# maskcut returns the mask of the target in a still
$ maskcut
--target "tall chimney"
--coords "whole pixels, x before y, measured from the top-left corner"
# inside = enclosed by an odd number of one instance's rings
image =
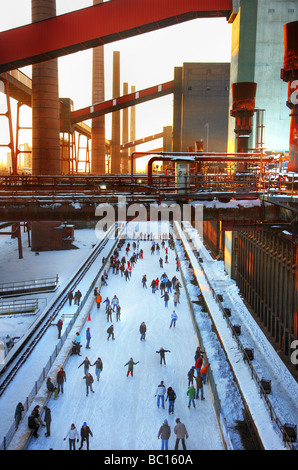
[[[136,137],[136,113],[135,106],[131,106],[130,109],[130,142],[135,141]],[[136,159],[134,159],[133,164],[133,172],[136,173]],[[131,93],[133,93],[136,91],[136,87],[132,85],[131,89]],[[135,147],[131,147],[130,151],[130,155],[135,151]]]
[[[129,138],[129,119],[128,108],[124,108],[122,111],[122,143],[127,143]],[[129,155],[128,149],[122,149],[121,161],[121,165],[122,173],[129,173],[130,169],[129,168],[129,159],[128,155]],[[127,95],[128,93],[128,83],[124,82],[126,83],[123,83],[123,95]]]
[[[60,144],[60,129],[59,98],[58,75],[58,59],[51,59],[51,60],[38,64],[32,66],[32,171],[33,175],[59,175],[61,171]],[[31,0],[32,10],[32,23],[56,16],[56,0]]]
[[[120,111],[114,111],[112,114],[112,128],[111,151],[111,173],[120,173]],[[120,51],[114,51],[113,54],[113,98],[118,98],[120,95]]]
[[[92,174],[101,174],[105,173],[105,116],[104,115],[92,119],[92,133],[91,156],[91,170]],[[93,104],[105,101],[105,79],[104,56],[104,46],[99,46],[94,48],[93,49],[93,59],[92,82],[92,102]],[[104,2],[102,0],[93,0],[93,6]]]

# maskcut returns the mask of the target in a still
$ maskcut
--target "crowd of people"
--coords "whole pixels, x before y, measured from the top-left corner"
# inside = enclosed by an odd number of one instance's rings
[[[111,298],[107,297],[103,300],[100,289],[109,284],[109,276],[121,276],[128,283],[131,279],[133,270],[137,263],[144,258],[144,253],[140,246],[140,238],[131,242],[121,240],[109,260],[103,259],[103,264],[109,261],[109,270],[105,270],[101,278],[101,286],[94,289],[94,298],[98,310],[104,310],[108,324],[107,333],[107,339],[115,340],[113,318],[118,322],[121,320],[121,305],[116,293]],[[152,295],[160,294],[160,298],[164,300],[164,308],[169,308],[170,295],[172,298],[174,309],[172,313],[169,328],[175,328],[178,317],[175,309],[180,302],[180,290],[182,286],[177,276],[177,270],[179,273],[179,260],[176,256],[176,274],[170,278],[165,271],[162,275],[152,280],[150,286]],[[188,386],[186,393],[189,399],[188,407],[196,407],[195,400],[205,400],[203,388],[206,381],[206,375],[209,364],[203,365],[204,354],[198,346],[194,359],[194,364],[187,374]],[[93,388],[94,379],[90,371],[90,367],[95,367],[95,373],[98,382],[103,368],[103,364],[100,356],[92,364],[87,356],[78,366],[79,369],[83,366],[86,389],[86,396],[95,392]],[[43,421],[40,416],[39,409],[34,409],[28,420],[28,425],[34,437],[38,437],[38,429],[42,426],[46,426],[46,437],[51,436],[51,410],[44,405],[45,416]],[[69,450],[76,450],[76,443],[81,438],[80,450],[85,442],[89,450],[89,437],[94,435],[85,421],[81,428],[80,435],[74,424],[72,424],[64,439],[69,439]],[[159,268],[164,268],[163,262],[168,265],[169,251],[174,249],[174,243],[171,235],[167,242],[163,238],[159,243],[152,239],[150,253],[158,257]],[[162,380],[156,389],[157,407],[165,408],[165,401],[169,402],[168,415],[174,414],[175,401],[177,397],[172,386],[166,387]],[[64,385],[66,381],[66,374],[62,366],[57,374],[55,385],[49,377],[47,381],[47,390],[53,393],[55,399],[64,392]],[[174,432],[176,436],[175,451],[178,447],[181,440],[183,450],[187,448],[184,440],[188,438],[186,427],[177,417]],[[171,433],[171,429],[167,420],[164,420],[158,432],[158,439],[162,440],[161,449],[168,450],[168,443]],[[80,332],[77,332],[71,353],[81,356],[82,340]],[[128,367],[126,377],[133,376],[134,367],[140,363],[131,357],[123,366]],[[160,357],[160,364],[166,364],[166,353],[171,353],[171,351],[162,347],[156,352]],[[140,341],[146,341],[147,326],[144,321],[139,325]],[[78,290],[74,295],[71,291],[68,297],[70,306],[75,297],[75,303],[79,304],[82,294]],[[19,423],[22,415],[22,404],[18,403],[14,419]],[[90,349],[91,335],[90,328],[86,328],[86,349]],[[57,322],[58,338],[60,338],[63,325],[62,318]],[[143,274],[141,281],[143,289],[147,289],[147,275]],[[148,240],[148,236],[144,233],[144,240]]]

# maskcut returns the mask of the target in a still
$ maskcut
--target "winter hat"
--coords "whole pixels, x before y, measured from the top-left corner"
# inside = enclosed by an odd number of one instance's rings
[[[87,423],[85,422],[84,421],[83,426],[87,426]]]
[[[164,421],[164,424],[168,424],[168,422],[166,418]]]

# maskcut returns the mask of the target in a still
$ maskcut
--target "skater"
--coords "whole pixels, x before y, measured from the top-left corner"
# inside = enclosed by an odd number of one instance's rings
[[[82,427],[81,430],[81,444],[79,448],[79,450],[81,450],[83,446],[84,441],[86,441],[87,446],[87,450],[89,450],[89,436],[93,437],[92,431],[90,429],[86,422],[84,422]]]
[[[106,303],[105,309],[106,307],[106,312],[110,304],[110,301],[108,297],[104,300],[105,305]]]
[[[171,433],[171,429],[169,425],[168,426],[168,421],[165,419],[162,425],[159,430],[158,435],[158,439],[161,438],[161,450],[168,450],[168,441],[170,437]]]
[[[96,378],[97,376],[97,381],[99,381],[100,375],[103,369],[103,365],[102,361],[100,357],[98,357],[94,364],[91,366],[96,366],[95,370]]]
[[[80,368],[83,364],[84,366],[84,375],[88,374],[89,368],[91,365],[90,361],[89,361],[88,357],[85,357],[85,360],[77,367]]]
[[[169,278],[166,283],[167,292],[169,293],[170,291],[172,294],[172,283]]]
[[[68,295],[69,305],[70,307],[72,305],[72,301],[74,297],[73,293],[71,290]]]
[[[176,322],[178,318],[177,314],[176,314],[175,310],[174,310],[171,316],[171,318],[170,329],[173,325],[174,328],[176,326]]]
[[[117,305],[119,305],[119,300],[117,296],[115,294],[111,302],[111,304],[113,308],[114,313],[115,311],[115,307],[116,309]]]
[[[174,292],[173,297],[174,307],[176,307],[179,299],[178,300],[178,296],[177,292]]]
[[[81,299],[82,295],[82,294],[79,289],[76,293],[75,291],[74,299],[74,303],[78,305],[79,307]]]
[[[48,376],[46,384],[47,388],[47,389],[50,393],[54,392],[54,399],[56,399],[58,395],[59,391],[57,387],[55,387],[55,386],[52,382],[50,378]]]
[[[200,373],[196,378],[195,376],[196,386],[196,397],[194,398],[198,399],[199,397],[199,393],[201,396],[201,400],[204,400],[203,385],[203,379]]]
[[[86,331],[86,349],[90,349],[91,334],[89,326]]]
[[[197,375],[201,374],[200,373],[203,362],[203,359],[200,355],[195,364],[195,368],[197,372]]]
[[[101,301],[102,303],[102,298],[100,294],[101,293],[98,293],[95,300],[97,305],[97,309],[100,309]]]
[[[204,354],[206,353],[203,350],[202,352],[200,346],[198,346],[196,350],[194,358],[195,359],[195,363],[199,358],[200,357]]]
[[[161,401],[161,406],[164,410],[164,398],[166,393],[166,389],[162,380],[161,382],[158,386],[156,392],[155,397],[157,397],[157,405],[158,409]]]
[[[141,324],[139,330],[141,334],[140,340],[143,341],[141,340],[145,340],[146,332],[146,328],[147,330],[145,322],[141,322],[143,323]]]
[[[50,434],[51,420],[51,409],[46,406],[44,406],[45,414],[44,419],[46,426],[46,430],[45,437],[49,437],[51,433]]]
[[[62,319],[59,319],[58,323],[57,321],[58,335],[58,339],[62,338],[61,337],[61,333],[63,325],[63,323]]]
[[[165,350],[162,346],[159,351],[156,351],[156,353],[160,354],[160,363],[161,365],[163,361],[166,366],[165,356],[165,353],[168,352],[172,352],[168,350]]]
[[[173,387],[169,387],[167,391],[167,398],[165,399],[169,400],[169,411],[168,409],[169,414],[174,414],[174,405],[176,397],[176,393],[175,392],[172,388]]]
[[[164,298],[165,305],[166,309],[168,307],[169,295],[166,291],[165,294],[161,297]]]
[[[128,365],[127,377],[128,377],[130,373],[131,376],[133,376],[133,369],[135,364],[136,366],[139,362],[140,361],[135,362],[134,363],[133,358],[129,358],[131,359],[124,365],[124,367]]]
[[[155,294],[156,287],[156,283],[155,280],[152,280],[150,287],[152,288],[152,293]]]
[[[59,394],[61,391],[62,395],[64,391],[64,382],[66,382],[66,376],[65,372],[62,367],[61,367],[57,374],[57,378],[58,392]]]
[[[14,414],[15,419],[16,427],[18,427],[20,422],[22,418],[22,412],[24,411],[24,407],[21,402],[19,402],[16,407],[15,412],[15,416]]]
[[[85,379],[86,385],[86,396],[90,395],[89,394],[89,387],[91,391],[93,393],[95,393],[93,389],[92,385],[94,381],[93,377],[89,372],[82,378]]]
[[[64,439],[65,441],[69,436],[69,450],[76,450],[75,443],[75,441],[79,442],[79,434],[76,427],[75,428],[75,424],[71,424],[71,426]]]
[[[163,259],[160,257],[159,261],[160,267],[161,268],[163,268]]]
[[[117,305],[116,310],[116,320],[117,322],[120,321],[121,310],[121,306],[119,305]]]
[[[185,425],[181,422],[179,418],[177,418],[176,421],[177,424],[175,425],[174,432],[176,435],[175,451],[176,450],[178,450],[180,439],[182,442],[183,451],[184,450],[186,450],[185,438],[188,439],[188,434]]]
[[[205,383],[206,385],[206,379],[208,367],[211,365],[209,363],[207,364],[202,368],[200,372],[201,372],[202,377],[204,385]]]
[[[113,306],[109,305],[106,311],[107,317],[107,322],[109,322],[109,319],[112,323],[112,307]]]
[[[39,425],[37,420],[35,416],[34,409],[31,414],[28,418],[28,426],[32,431],[32,433],[33,437],[37,438],[38,437],[38,433]]]
[[[116,339],[114,337],[114,328],[112,324],[107,330],[108,336],[107,340],[109,340],[109,339],[112,335],[112,340]]]
[[[188,387],[193,384],[193,381],[195,372],[195,368],[196,367],[192,366],[187,375],[188,377]]]
[[[147,279],[146,275],[143,275],[142,282],[143,288],[146,288],[147,290]]]
[[[190,385],[187,392],[187,395],[189,398],[188,408],[190,408],[192,402],[194,408],[196,407],[194,399],[195,399],[196,393],[195,389],[193,385]]]

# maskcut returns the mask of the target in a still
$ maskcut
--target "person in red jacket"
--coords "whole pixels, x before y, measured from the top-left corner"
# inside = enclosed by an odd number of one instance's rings
[[[197,372],[197,375],[201,374],[200,373],[203,362],[203,358],[200,356],[197,360],[195,364],[195,368]]]

